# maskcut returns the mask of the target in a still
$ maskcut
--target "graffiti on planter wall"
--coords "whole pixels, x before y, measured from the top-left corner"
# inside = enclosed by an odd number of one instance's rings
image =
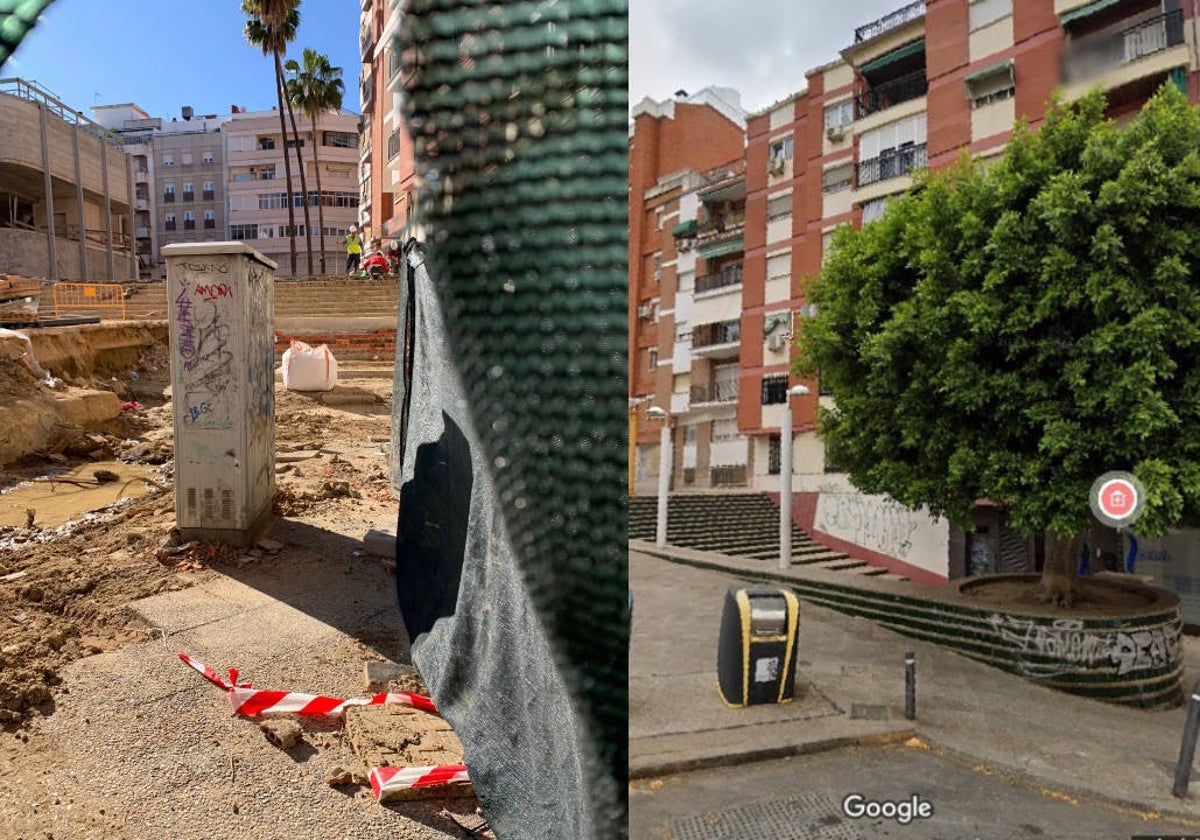
[[[1001,640],[1009,643],[1021,653],[1035,654],[1057,660],[1057,664],[1102,668],[1115,666],[1117,675],[1168,666],[1178,661],[1181,630],[1179,622],[1145,629],[1116,630],[1087,628],[1080,619],[1060,619],[1048,624],[1039,623],[1027,618],[993,613],[987,621]],[[1052,664],[1024,664],[1023,670],[1032,676],[1041,675],[1049,676],[1062,670]]]

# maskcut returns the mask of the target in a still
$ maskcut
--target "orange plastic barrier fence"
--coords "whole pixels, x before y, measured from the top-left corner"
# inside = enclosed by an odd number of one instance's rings
[[[126,312],[124,290],[120,284],[76,283],[59,282],[52,286],[55,317],[59,317],[65,312],[74,312],[81,309],[120,309],[120,320],[125,320]]]

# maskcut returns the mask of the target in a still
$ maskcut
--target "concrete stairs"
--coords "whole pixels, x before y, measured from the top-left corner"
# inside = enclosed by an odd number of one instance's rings
[[[354,319],[369,318],[380,323],[372,328],[386,324],[394,328],[398,310],[399,285],[397,280],[370,281],[331,277],[322,279],[291,281],[277,281],[275,285],[275,316],[277,321],[314,319],[336,322],[340,319]],[[168,312],[166,282],[127,283],[126,318],[130,320],[166,320]],[[316,331],[334,331],[327,327]],[[108,312],[103,312],[105,319],[111,317]]]
[[[668,543],[676,546],[765,561],[776,561],[779,555],[779,510],[763,493],[676,494],[668,499]],[[846,572],[865,576],[904,580],[901,576],[889,575],[886,570],[849,557],[843,553],[832,551],[816,543],[801,529],[793,525],[791,564]],[[657,498],[653,496],[636,496],[629,499],[628,532],[630,539],[654,540],[657,520]]]

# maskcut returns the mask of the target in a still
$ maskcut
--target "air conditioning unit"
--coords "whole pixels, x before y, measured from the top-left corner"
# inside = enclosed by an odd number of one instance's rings
[[[639,318],[648,318],[650,315],[652,310],[650,305],[644,304],[639,306],[637,312]]]
[[[779,175],[783,173],[786,165],[786,160],[781,154],[770,161],[769,172],[772,175]]]
[[[767,346],[770,351],[777,352],[784,349],[786,340],[784,335],[780,334],[773,334],[767,337]]]
[[[839,141],[843,139],[844,135],[844,126],[837,125],[827,128],[826,135],[830,140]]]

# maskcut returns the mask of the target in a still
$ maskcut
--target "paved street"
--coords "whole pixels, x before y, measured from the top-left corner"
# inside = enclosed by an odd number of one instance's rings
[[[631,837],[691,839],[746,837],[781,838],[930,837],[1131,837],[1133,830],[1164,831],[1163,823],[1143,821],[1142,814],[1159,814],[1200,832],[1200,772],[1194,770],[1190,795],[1180,800],[1170,794],[1186,710],[1150,711],[1117,706],[1060,693],[930,644],[903,637],[867,621],[802,602],[795,703],[735,709],[723,707],[716,692],[715,663],[720,616],[727,587],[745,582],[757,566],[751,561],[668,547],[668,560],[635,550],[630,553],[629,577],[635,601],[630,659],[630,711]],[[915,827],[891,823],[854,828],[839,816],[842,798],[855,790],[872,797],[905,799],[917,792],[934,804],[934,818]],[[773,813],[785,815],[791,823],[826,809],[825,833],[778,834],[779,828],[747,827]],[[917,651],[918,697],[916,721],[905,720],[903,658],[906,650]],[[757,813],[742,815],[742,833],[713,833],[722,822],[714,813],[756,802]],[[1200,674],[1196,645],[1185,639],[1185,683]],[[817,794],[826,798],[787,804],[779,800]]]
[[[885,838],[912,840],[1008,840],[1015,838],[1042,838],[1090,840],[1097,838],[1126,838],[1138,834],[1186,832],[1187,828],[1103,805],[1047,793],[1020,784],[1008,776],[980,764],[974,766],[902,745],[848,749],[794,758],[686,773],[635,783],[631,792],[630,837],[636,840],[722,840],[770,838],[776,840],[846,840]],[[842,801],[852,792],[877,801],[908,802],[914,793],[932,806],[932,817],[903,824],[888,819],[848,819],[842,815]]]

